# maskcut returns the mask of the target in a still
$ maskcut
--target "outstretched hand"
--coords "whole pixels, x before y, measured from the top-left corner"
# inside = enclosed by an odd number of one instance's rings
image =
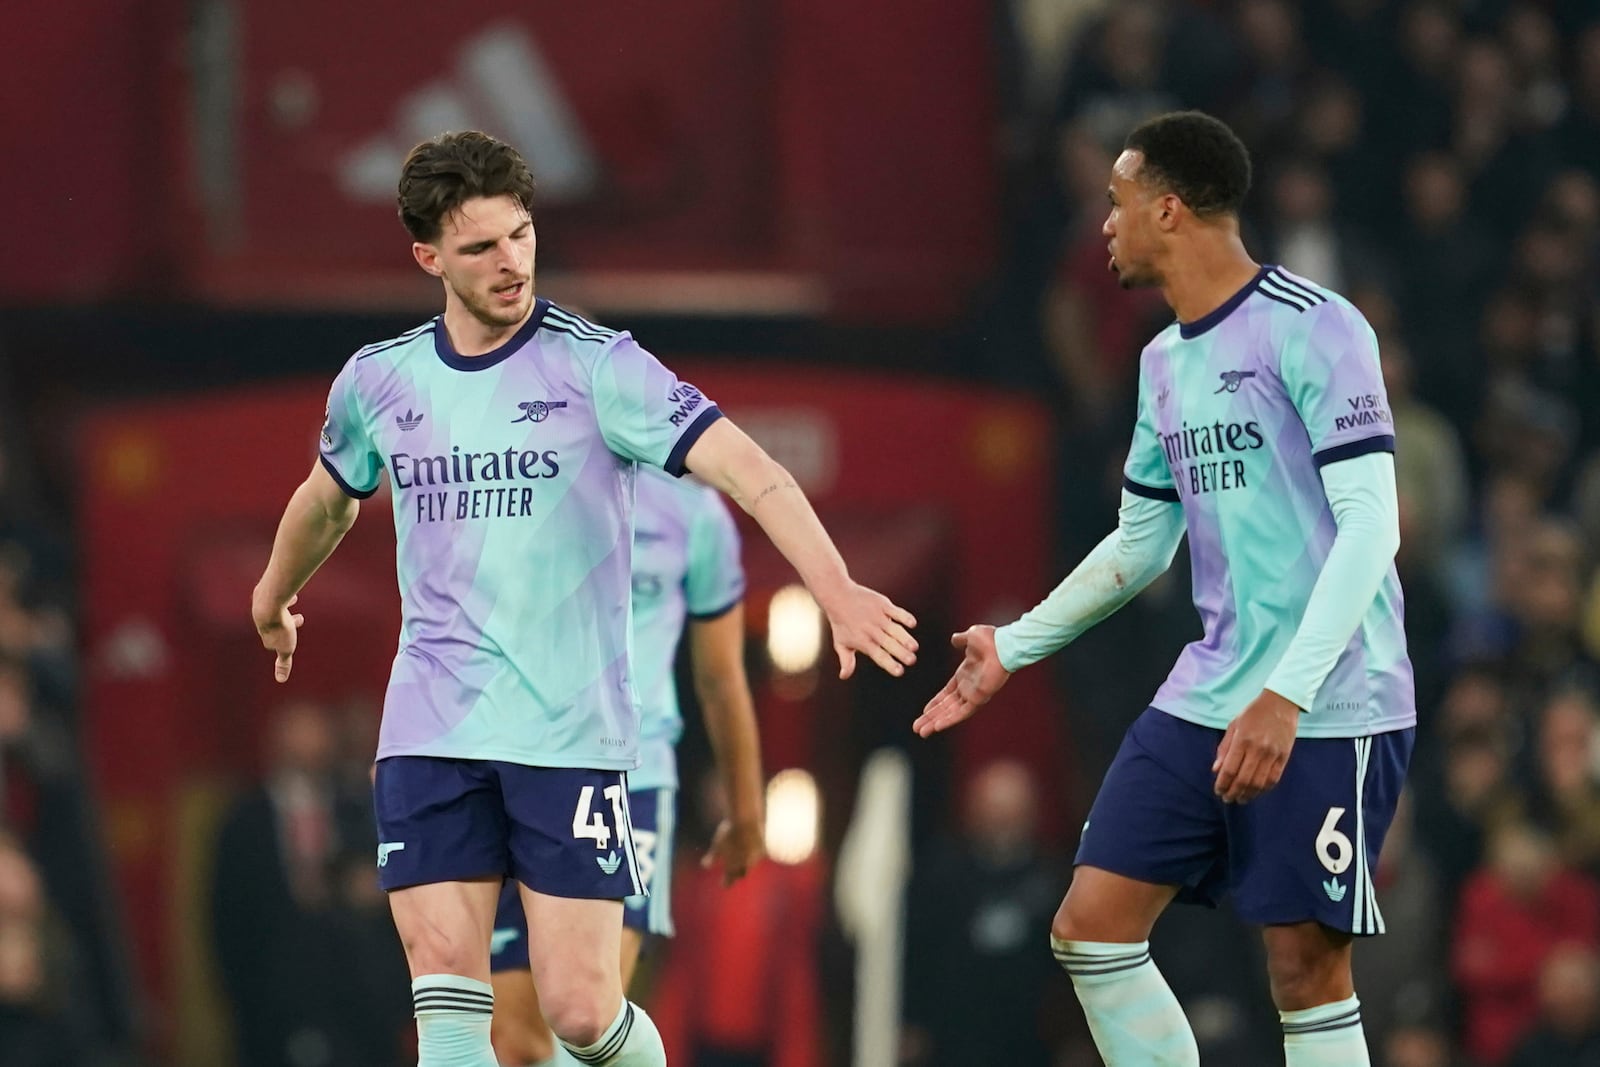
[[[275,681],[285,683],[290,676],[293,656],[297,646],[298,629],[304,624],[304,615],[289,610],[299,598],[296,594],[290,598],[287,603],[274,609],[257,607],[252,610],[256,628],[265,648],[276,653],[274,672]]]
[[[855,671],[857,653],[864,654],[886,672],[895,677],[903,676],[906,667],[915,663],[918,644],[908,630],[916,625],[915,617],[882,594],[862,585],[851,583],[844,592],[822,606],[830,625],[834,649],[839,658],[841,679],[849,679]]]
[[[951,644],[965,656],[948,683],[926,705],[922,714],[913,724],[913,729],[923,738],[964,721],[998,692],[1012,675],[1002,664],[995,643],[995,627],[988,625],[979,625],[952,636]]]

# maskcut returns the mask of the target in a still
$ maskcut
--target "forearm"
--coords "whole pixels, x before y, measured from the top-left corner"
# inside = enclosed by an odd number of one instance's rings
[[[1002,665],[1012,672],[1054,653],[1129,602],[1169,567],[1184,530],[1180,505],[1151,500],[1124,492],[1118,527],[1095,547],[1046,599],[1016,621],[995,631],[995,643]]]
[[[1269,677],[1265,687],[1307,710],[1371,607],[1388,572],[1399,545],[1398,509],[1392,455],[1378,452],[1327,466],[1322,474],[1338,530],[1309,599],[1300,624],[1286,652]]]
[[[761,450],[753,448],[730,464],[714,483],[758,523],[774,545],[789,562],[818,602],[826,605],[831,594],[850,582],[847,566],[802,490],[786,469]]]
[[[257,603],[281,606],[301,590],[315,572],[331,554],[357,517],[359,506],[356,500],[340,497],[344,503],[331,507],[309,480],[296,489],[289,502],[276,533],[271,555],[265,571],[255,589]]]
[[[761,825],[764,819],[764,784],[757,722],[749,689],[741,670],[739,678],[697,679],[696,688],[706,729],[728,802],[730,820],[737,824]]]

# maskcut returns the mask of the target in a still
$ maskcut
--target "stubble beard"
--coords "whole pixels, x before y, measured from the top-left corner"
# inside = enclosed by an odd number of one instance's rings
[[[468,312],[481,323],[493,329],[502,329],[517,325],[527,314],[533,298],[533,286],[531,277],[525,285],[521,300],[512,308],[502,309],[480,299],[474,294],[464,291],[452,284],[451,288]]]

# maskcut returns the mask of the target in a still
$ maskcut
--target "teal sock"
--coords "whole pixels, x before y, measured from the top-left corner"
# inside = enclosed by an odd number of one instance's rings
[[[1361,1020],[1359,999],[1353,996],[1344,1000],[1298,1011],[1279,1012],[1283,1029],[1287,1067],[1368,1067],[1370,1060]]]
[[[1196,1041],[1180,1006],[1150,957],[1148,942],[1130,943],[1106,943],[1062,940],[1051,937],[1052,948],[1058,962],[1067,971],[1086,1016],[1095,1043],[1107,1067],[1200,1067]]]
[[[624,999],[621,1009],[612,1024],[597,1042],[581,1049],[562,1041],[562,1046],[578,1063],[594,1067],[665,1067],[667,1061],[662,1040],[653,1022],[643,1009]]]
[[[487,983],[455,975],[436,974],[420,976],[412,984],[418,1039],[419,1067],[498,1067],[489,1038],[493,1007],[492,987]]]

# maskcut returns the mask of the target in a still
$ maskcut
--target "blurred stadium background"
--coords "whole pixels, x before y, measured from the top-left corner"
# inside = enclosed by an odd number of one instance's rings
[[[1098,1064],[1045,940],[1084,810],[1116,742],[1196,627],[1183,566],[1057,659],[1017,677],[998,706],[950,737],[916,742],[908,723],[950,669],[941,635],[974,621],[1004,621],[1035,601],[1112,523],[1140,347],[1166,318],[1157,293],[1122,294],[1103,268],[1104,180],[1124,133],[1149,113],[1195,105],[1232,122],[1258,167],[1246,228],[1252,252],[1350,295],[1378,330],[1398,431],[1408,620],[1423,720],[1406,811],[1378,874],[1390,934],[1358,949],[1358,980],[1376,1063],[1399,1067],[1600,1064],[1600,244],[1600,5],[1588,0],[948,0],[935,4],[822,0],[332,6],[304,0],[67,0],[9,8],[0,48],[0,190],[15,212],[0,275],[0,1063],[7,1067],[390,1067],[411,1062],[404,965],[374,881],[366,773],[397,620],[387,509],[375,506],[302,598],[309,622],[293,685],[275,689],[246,610],[282,504],[310,464],[327,383],[351,350],[435,314],[438,292],[412,265],[391,199],[398,163],[411,143],[447,128],[482,127],[522,147],[540,180],[538,290],[642,341],[701,386],[799,476],[860,577],[918,612],[927,656],[905,681],[832,679],[814,612],[762,538],[747,537],[751,666],[762,720],[775,861],[726,894],[693,869],[716,799],[687,787],[678,942],[650,956],[646,999],[680,1065]],[[1176,911],[1154,941],[1211,1064],[1282,1062],[1256,944],[1226,913]],[[709,765],[704,737],[689,735],[686,783]]]

